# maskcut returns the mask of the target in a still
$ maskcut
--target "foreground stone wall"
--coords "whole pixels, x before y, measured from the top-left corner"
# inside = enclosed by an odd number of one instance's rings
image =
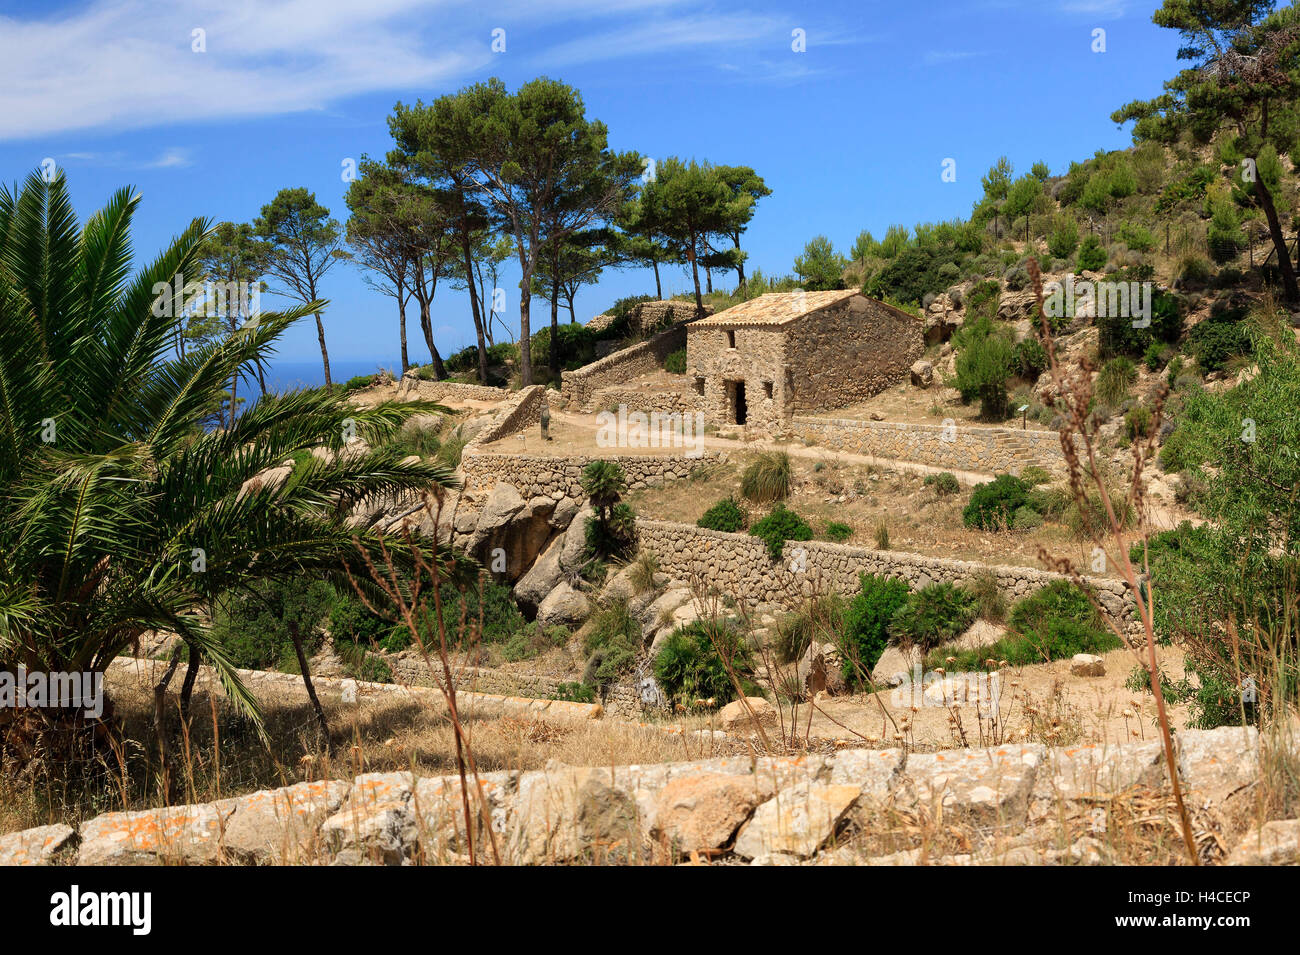
[[[1019,475],[1026,466],[1037,465],[1055,476],[1063,476],[1066,468],[1058,432],[963,425],[931,425],[902,422],[884,422],[804,416],[793,416],[789,429],[794,435],[832,450],[914,462],[948,469],[989,473],[1010,473]]]
[[[849,595],[859,591],[859,574],[868,573],[903,579],[914,589],[941,582],[964,583],[985,570],[992,573],[1005,597],[1012,600],[1037,590],[1055,580],[1064,579],[1061,575],[1028,567],[999,566],[819,541],[787,542],[783,561],[773,562],[762,539],[747,534],[718,532],[683,523],[638,519],[639,546],[655,554],[663,572],[684,580],[700,576],[719,592],[752,603],[775,603],[794,610],[813,594],[832,592]],[[1091,578],[1104,609],[1118,620],[1125,615],[1126,587],[1117,580]]]
[[[603,388],[623,383],[631,379],[661,369],[668,354],[686,347],[686,324],[679,324],[655,335],[650,339],[613,353],[579,369],[562,372],[562,396],[571,406],[589,411],[594,409],[596,392]]]
[[[717,451],[705,451],[695,457],[682,454],[666,456],[648,455],[605,455],[600,458],[580,455],[561,457],[496,453],[478,453],[462,458],[465,491],[470,494],[483,493],[499,482],[514,485],[525,499],[538,497],[586,499],[579,481],[586,464],[599,459],[615,461],[623,468],[630,489],[638,489],[688,477],[695,468],[716,462],[722,455]]]
[[[1168,781],[1160,742],[1050,749],[1036,743],[919,754],[900,749],[849,749],[827,755],[734,757],[665,764],[494,772],[480,775],[475,793],[480,859],[491,862],[493,841],[505,864],[670,863],[695,854],[770,864],[1029,864],[1106,862],[1107,842],[1086,835],[1064,844],[1062,818],[1085,818],[1101,799],[1126,792],[1164,792]],[[62,824],[0,836],[1,864],[313,863],[354,864],[465,863],[466,844],[459,777],[395,772],[303,783],[216,802],[96,816],[75,830]],[[1259,737],[1253,728],[1179,732],[1175,765],[1191,806],[1222,805],[1259,778]],[[910,813],[923,824],[941,812],[943,829],[967,836],[963,855],[926,858],[925,834],[898,830],[899,842],[916,848],[877,848],[853,834],[878,835],[892,812]],[[1251,850],[1249,835],[1237,850]]]
[[[534,385],[518,390],[496,413],[492,421],[467,444],[463,453],[475,454],[480,446],[521,431],[540,422],[541,413],[547,402],[546,387],[539,385]]]

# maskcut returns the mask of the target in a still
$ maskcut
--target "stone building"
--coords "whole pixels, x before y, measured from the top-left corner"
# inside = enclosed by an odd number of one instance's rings
[[[770,293],[687,325],[687,374],[693,378],[695,391],[703,397],[705,413],[718,423],[748,425],[764,430],[784,430],[793,414],[840,407],[871,397],[904,377],[924,349],[922,321],[917,317],[851,290],[838,291]]]

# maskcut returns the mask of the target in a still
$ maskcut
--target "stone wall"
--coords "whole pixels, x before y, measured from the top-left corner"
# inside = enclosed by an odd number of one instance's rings
[[[637,523],[640,547],[655,553],[662,571],[683,581],[702,576],[717,591],[751,603],[774,603],[794,610],[813,594],[833,592],[850,595],[859,591],[859,574],[868,573],[904,579],[914,589],[941,582],[964,583],[983,571],[991,571],[1004,595],[1011,601],[1064,577],[1056,573],[1025,567],[992,565],[819,541],[787,542],[783,561],[771,561],[765,542],[749,534],[719,532],[681,523],[641,519]],[[1120,581],[1093,577],[1100,602],[1110,615],[1123,617],[1127,590]]]
[[[660,300],[638,303],[627,310],[627,323],[629,333],[635,337],[656,331],[668,324],[688,321],[694,318],[696,314],[695,302],[679,300]],[[615,320],[614,315],[602,314],[594,317],[586,323],[586,328],[593,332],[603,331],[611,326]],[[706,316],[713,313],[712,307],[705,305],[704,310]]]
[[[607,387],[621,384],[631,379],[661,369],[668,354],[686,347],[686,324],[679,324],[656,335],[650,339],[613,353],[579,369],[562,372],[562,396],[571,406],[593,411],[596,392]]]
[[[671,864],[696,855],[762,864],[941,865],[1071,864],[1108,861],[1112,841],[1069,832],[1061,820],[1080,818],[1099,801],[1140,789],[1167,795],[1169,779],[1160,742],[1138,741],[1123,744],[1049,748],[1035,742],[924,754],[898,749],[842,749],[830,754],[739,756],[661,764],[508,770],[480,774],[476,788],[495,838],[476,839],[483,860],[492,862],[494,845],[503,864]],[[102,814],[73,827],[60,824],[0,836],[0,864],[46,865],[73,862],[83,865],[273,863],[357,865],[467,863],[460,778],[391,772],[303,783],[209,803]],[[1224,811],[1235,793],[1259,782],[1261,769],[1260,736],[1253,727],[1178,732],[1173,764],[1190,802]],[[924,821],[941,808],[943,831],[963,836],[960,855],[943,855],[931,833],[890,826],[894,846],[851,836],[881,831],[882,821],[901,811]],[[1238,843],[1228,863],[1261,862],[1260,839],[1224,826],[1223,839],[1208,841],[1213,862]],[[1300,854],[1294,845],[1271,861],[1295,861]]]
[[[947,469],[988,473],[1010,473],[1019,475],[1026,465],[1036,465],[1059,477],[1065,473],[1065,465],[1058,432],[960,425],[938,425],[794,416],[789,427],[792,433],[817,445],[838,451],[913,462]]]
[[[698,456],[679,455],[608,455],[597,457],[578,455],[564,457],[495,453],[479,453],[461,458],[466,492],[472,494],[487,491],[499,482],[514,485],[525,499],[542,496],[558,500],[563,498],[586,499],[580,485],[581,473],[589,462],[600,459],[615,461],[623,468],[630,489],[637,489],[687,477],[696,467],[717,462],[720,452],[706,451]]]
[[[466,400],[501,401],[510,394],[506,389],[482,385],[448,381],[428,381],[420,379],[413,371],[408,371],[401,381],[400,395],[404,398],[416,397],[431,400]]]
[[[739,402],[736,382],[744,382],[745,426],[772,432],[782,430],[784,411],[791,402],[795,386],[788,373],[787,340],[786,327],[741,326],[729,330],[722,327],[688,327],[687,376],[704,379],[703,412],[716,423],[724,426],[736,423],[736,409]],[[734,337],[735,347],[731,347],[728,333]]]
[[[621,405],[625,406],[628,412],[638,411],[646,413],[670,414],[703,411],[706,403],[704,396],[681,391],[647,391],[634,388],[612,387],[602,389],[595,393],[592,404],[599,410],[616,410]]]
[[[518,432],[540,422],[541,411],[547,404],[546,387],[541,385],[533,385],[515,392],[510,401],[497,411],[492,421],[467,444],[464,453],[472,454],[477,453],[480,446]]]
[[[452,669],[458,690],[494,696],[548,700],[556,696],[563,681],[539,675],[491,668],[462,666]],[[417,651],[408,650],[395,654],[379,653],[389,663],[395,683],[421,687],[436,686],[435,679],[441,680],[441,670],[435,677]]]
[[[786,348],[794,389],[787,411],[793,413],[840,407],[874,396],[907,375],[911,366],[924,352],[923,321],[901,310],[861,295],[856,295],[804,319],[790,323]]]

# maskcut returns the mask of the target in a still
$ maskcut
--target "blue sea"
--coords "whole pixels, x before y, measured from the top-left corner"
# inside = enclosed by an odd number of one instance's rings
[[[323,363],[318,359],[314,361],[274,361],[267,370],[266,383],[268,391],[281,391],[320,386],[324,384]],[[331,378],[336,383],[341,383],[357,375],[374,373],[385,367],[396,376],[400,376],[400,360],[364,359],[335,359],[331,355]],[[255,380],[252,384],[254,394],[261,393]]]

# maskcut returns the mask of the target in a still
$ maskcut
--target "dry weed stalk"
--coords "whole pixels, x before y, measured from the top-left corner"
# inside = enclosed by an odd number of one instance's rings
[[[475,797],[496,865],[502,864],[487,799],[480,779],[471,744],[461,719],[458,706],[456,677],[449,654],[440,583],[454,570],[455,560],[448,547],[445,556],[440,553],[435,535],[431,556],[427,556],[405,520],[399,526],[399,532],[413,565],[409,577],[404,581],[382,532],[377,536],[382,568],[377,567],[358,540],[354,540],[364,559],[371,580],[396,608],[400,621],[408,630],[433,680],[443,695],[453,729],[469,865],[478,865],[478,853],[475,837],[468,776],[473,776]],[[439,641],[435,648],[441,673],[435,666],[430,650],[418,624],[428,608],[428,598],[423,595],[426,587],[430,590]],[[424,512],[438,528],[443,502],[442,493],[425,496]],[[378,612],[348,568],[349,576],[359,598],[371,612]],[[465,637],[465,612],[462,604],[459,636]]]
[[[1088,412],[1093,390],[1091,362],[1084,358],[1076,372],[1067,375],[1057,356],[1055,344],[1044,307],[1043,282],[1037,258],[1031,257],[1028,263],[1040,325],[1040,333],[1048,358],[1048,365],[1059,402],[1064,403],[1064,422],[1060,429],[1060,441],[1067,468],[1069,491],[1083,513],[1089,512],[1088,485],[1095,486],[1106,515],[1102,528],[1088,521],[1087,532],[1110,566],[1117,566],[1135,604],[1142,627],[1146,653],[1121,623],[1112,619],[1100,605],[1093,586],[1068,558],[1055,558],[1040,547],[1039,558],[1045,565],[1070,578],[1086,595],[1108,626],[1148,674],[1157,710],[1165,759],[1190,863],[1197,866],[1200,860],[1189,814],[1183,795],[1170,725],[1159,676],[1153,621],[1153,594],[1143,586],[1130,558],[1124,535],[1125,523],[1117,512],[1098,456],[1097,425]],[[1145,494],[1144,468],[1154,455],[1155,440],[1160,430],[1167,386],[1163,386],[1155,398],[1152,417],[1145,434],[1137,435],[1131,444],[1133,462],[1131,478],[1121,504],[1136,516],[1138,533],[1144,548],[1143,579],[1150,579],[1145,553],[1148,534]]]

